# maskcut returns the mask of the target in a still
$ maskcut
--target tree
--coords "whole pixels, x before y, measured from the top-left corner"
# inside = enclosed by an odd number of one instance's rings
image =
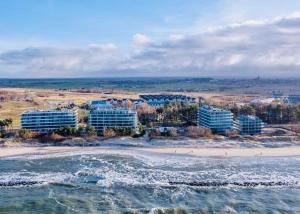
[[[256,111],[255,108],[249,105],[245,105],[241,107],[239,111],[239,114],[250,115],[255,115]]]
[[[137,107],[137,111],[139,120],[140,120],[141,124],[149,126],[153,123],[157,121],[158,119],[158,115],[159,115],[154,108],[150,106],[145,103],[143,103]]]
[[[0,120],[0,128],[3,132],[4,131],[6,126],[7,126],[7,124],[4,120]]]
[[[95,136],[97,133],[95,127],[91,126],[86,126],[85,130],[88,137],[89,136]]]
[[[7,127],[11,127],[13,122],[14,121],[10,118],[3,120],[6,122],[7,126]]]
[[[9,118],[9,119],[0,120],[0,131],[4,134],[7,128],[10,127],[11,127],[13,120]]]

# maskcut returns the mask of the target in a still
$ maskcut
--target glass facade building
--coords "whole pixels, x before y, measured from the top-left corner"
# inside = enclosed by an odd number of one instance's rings
[[[28,129],[32,131],[39,132],[47,132],[58,129],[62,127],[66,127],[66,126],[70,127],[77,128],[78,124],[78,116],[77,111],[69,110],[36,110],[34,111],[28,111],[21,114],[21,125],[22,129]]]
[[[224,133],[226,129],[227,130],[230,130],[235,129],[234,121],[232,112],[227,110],[222,109],[207,105],[203,105],[199,107],[198,114],[198,126],[209,128],[213,131],[217,133]]]
[[[240,134],[245,135],[251,135],[260,134],[262,130],[264,124],[263,123],[261,119],[255,116],[247,115],[242,115],[237,118],[239,123],[240,133]]]
[[[129,128],[133,130],[136,130],[138,126],[138,121],[137,112],[134,111],[130,109],[114,108],[99,108],[91,111],[89,115],[89,125],[95,127],[98,133],[102,133],[105,128]]]

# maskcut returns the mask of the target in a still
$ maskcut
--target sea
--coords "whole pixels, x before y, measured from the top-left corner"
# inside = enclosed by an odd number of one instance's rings
[[[300,213],[300,157],[197,157],[190,155],[138,153],[122,155],[108,154],[80,154],[76,153],[65,155],[35,155],[5,158],[0,159],[0,213],[10,214],[85,213],[286,213]]]

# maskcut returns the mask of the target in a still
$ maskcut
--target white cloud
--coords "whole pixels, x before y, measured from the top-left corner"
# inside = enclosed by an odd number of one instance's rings
[[[135,56],[131,60],[131,64],[140,65],[139,70],[145,68],[156,71],[158,75],[161,71],[167,72],[171,75],[215,75],[224,76],[228,75],[243,76],[259,75],[266,76],[291,76],[296,75],[300,78],[300,30],[300,17],[293,15],[272,20],[254,21],[248,21],[238,24],[230,25],[205,32],[187,36],[182,39],[177,40],[176,37],[160,44],[153,44],[147,48],[141,53]]]
[[[111,43],[108,43],[104,44],[91,44],[90,43],[89,48],[94,49],[98,49],[105,52],[113,52],[117,50],[118,48],[116,44]]]
[[[173,34],[169,36],[169,40],[172,42],[178,42],[183,40],[185,36],[182,34]]]
[[[0,53],[0,75],[5,75],[6,68],[11,68],[16,73],[16,66],[24,68],[20,72],[30,75],[35,70],[39,76],[55,75],[60,76],[71,76],[75,74],[82,76],[98,76],[107,75],[114,76],[118,75],[122,76],[173,75],[187,76],[191,75],[220,76],[231,76],[240,77],[261,75],[270,77],[279,76],[285,77],[290,76],[300,77],[300,15],[294,14],[286,17],[278,17],[272,20],[252,21],[226,26],[197,34],[173,35],[161,42],[152,42],[148,36],[140,34],[134,35],[133,40],[141,49],[137,52],[123,54],[117,51],[117,46],[113,44],[92,44],[85,48],[64,49],[52,48],[30,48]]]
[[[151,40],[149,37],[143,34],[136,33],[138,34],[133,35],[133,43],[136,45],[140,46],[144,46],[150,44]]]

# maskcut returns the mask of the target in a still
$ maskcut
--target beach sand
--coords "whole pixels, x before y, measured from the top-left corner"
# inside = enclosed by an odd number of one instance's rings
[[[50,146],[48,147],[12,147],[0,148],[0,158],[7,157],[21,156],[42,155],[47,155],[56,154],[61,155],[84,154],[114,154],[127,155],[139,153],[166,154],[188,155],[202,157],[244,157],[261,156],[265,157],[286,156],[300,156],[300,147],[271,148],[213,148],[171,147],[149,147],[145,148],[137,147],[129,147],[125,148],[113,147],[58,147]]]

